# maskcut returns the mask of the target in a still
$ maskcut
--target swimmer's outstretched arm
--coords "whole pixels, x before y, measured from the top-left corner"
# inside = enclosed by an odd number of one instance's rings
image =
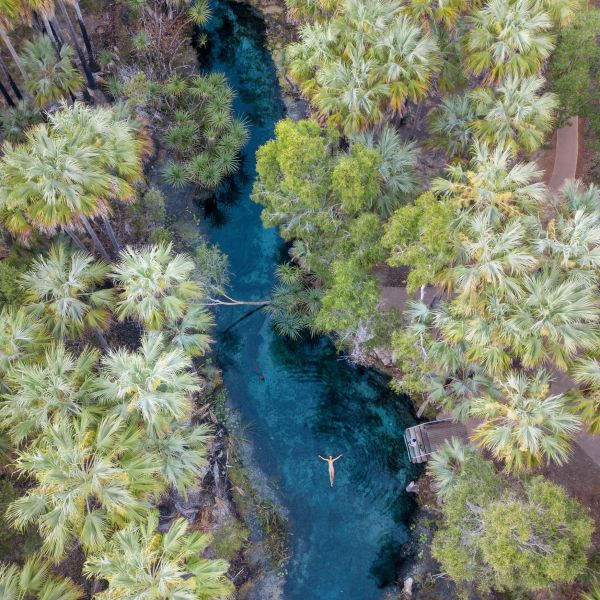
[[[335,459],[334,457],[333,461],[334,462],[343,456],[343,454],[338,455]]]
[[[328,459],[327,459],[320,455],[318,455],[320,459],[324,460],[324,461],[328,462]]]

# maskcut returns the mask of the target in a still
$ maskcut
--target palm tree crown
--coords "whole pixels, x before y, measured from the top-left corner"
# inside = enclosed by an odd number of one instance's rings
[[[496,384],[499,396],[489,395],[472,400],[471,415],[485,419],[484,423],[477,428],[475,435],[477,439],[499,459],[505,461],[506,469],[518,471],[531,468],[544,460],[555,462],[560,465],[567,460],[569,443],[573,436],[580,429],[580,421],[569,408],[567,399],[561,395],[548,396],[550,377],[545,371],[538,371],[531,376],[513,371]]]
[[[149,513],[146,521],[142,524],[131,524],[114,535],[109,544],[106,555],[90,557],[85,565],[85,573],[108,580],[108,589],[95,595],[98,600],[135,600],[141,598],[156,600],[221,600],[229,597],[233,588],[225,576],[229,564],[222,560],[210,560],[198,558],[210,541],[208,535],[195,531],[188,534],[186,521],[182,518],[175,521],[164,535],[158,532],[158,514],[154,511]]]
[[[50,249],[47,257],[39,257],[33,262],[29,271],[23,275],[21,280],[30,303],[28,310],[44,321],[55,336],[61,338],[79,334],[87,328],[101,330],[105,328],[110,314],[108,310],[113,296],[111,288],[97,289],[105,280],[109,270],[109,266],[101,261],[96,261],[88,254],[77,251],[70,252],[63,244],[55,244]]]
[[[129,247],[121,251],[120,260],[114,269],[112,275],[121,290],[116,312],[120,319],[131,317],[138,318],[147,328],[160,329],[167,323],[183,318],[190,301],[201,296],[201,289],[198,283],[190,279],[195,267],[193,261],[186,255],[173,253],[172,244],[168,243],[136,249]]]
[[[485,6],[477,11],[472,18],[473,26],[466,36],[467,63],[476,75],[486,71],[492,81],[500,81],[507,75],[518,77],[526,77],[537,73],[542,63],[550,54],[554,47],[553,37],[550,33],[553,24],[551,18],[543,9],[541,4],[533,0],[490,0]]]
[[[143,422],[160,431],[166,427],[171,420],[179,420],[185,417],[191,408],[190,395],[199,389],[199,378],[190,372],[191,361],[181,349],[166,349],[164,336],[157,332],[150,332],[143,337],[140,350],[134,353],[124,349],[112,350],[104,357],[102,373],[98,383],[98,397],[108,404],[116,404],[125,417],[132,414],[141,418]]]

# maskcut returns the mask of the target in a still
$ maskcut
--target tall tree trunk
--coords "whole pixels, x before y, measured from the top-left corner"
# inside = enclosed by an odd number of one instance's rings
[[[44,24],[46,34],[50,40],[53,47],[58,60],[61,58],[60,53],[60,47],[59,43],[55,37],[53,32],[49,21],[47,16],[43,15],[41,17]]]
[[[0,55],[0,70],[2,70],[5,76],[17,99],[22,100],[23,96],[20,90],[15,82],[12,77],[7,66]]]
[[[72,3],[81,32],[88,56],[88,62],[89,66],[92,71],[99,71],[100,68],[95,58],[92,45],[85,24],[83,16],[81,12],[78,0],[73,0]]]
[[[16,51],[10,40],[6,31],[3,27],[0,26],[0,35],[19,71],[24,81],[28,80],[27,79],[27,75],[23,68],[22,64]]]
[[[114,248],[118,252],[120,249],[119,244],[117,239],[113,228],[108,217],[104,214],[102,214],[102,218],[105,230]]]
[[[68,229],[64,229],[63,231],[67,234],[74,244],[81,250],[87,253],[89,253],[88,249],[85,246],[78,236],[72,230]]]
[[[64,33],[63,35],[62,29],[59,23],[54,16],[49,21],[49,22],[53,36],[60,48],[65,42]]]
[[[109,255],[104,246],[93,229],[89,220],[83,214],[79,217],[81,221],[88,234],[92,240],[96,248],[103,257],[109,262],[111,262],[111,259]]]
[[[110,348],[106,339],[106,338],[103,333],[99,330],[95,330],[95,334],[97,337],[104,352],[109,352]]]
[[[0,80],[0,94],[5,100],[9,107],[13,108],[15,107],[15,103],[9,93],[7,89]]]
[[[73,25],[63,0],[58,0],[59,5],[67,26],[71,42],[76,51],[82,66],[88,85],[92,90],[97,88],[95,80],[81,49],[79,45]]]

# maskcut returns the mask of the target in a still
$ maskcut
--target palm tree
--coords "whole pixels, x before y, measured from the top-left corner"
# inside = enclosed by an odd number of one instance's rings
[[[4,377],[9,370],[17,363],[30,361],[43,353],[48,342],[48,333],[45,327],[28,313],[24,308],[17,308],[6,304],[0,311],[0,374]]]
[[[90,405],[94,388],[94,378],[93,369],[99,358],[98,352],[85,347],[77,356],[67,350],[61,342],[50,347],[46,352],[43,360],[38,364],[19,363],[11,370],[5,382],[9,390],[0,406],[0,422],[8,431],[14,444],[18,444],[43,431],[52,423],[77,417],[85,406]]]
[[[96,261],[89,254],[78,251],[70,252],[63,244],[53,244],[46,257],[38,257],[21,279],[30,304],[26,309],[46,323],[53,335],[59,339],[81,335],[88,328],[100,334],[107,326],[110,315],[109,308],[112,302],[113,292],[112,288],[96,289],[104,282],[109,271],[108,265],[101,261]]]
[[[600,219],[598,211],[600,204],[600,190],[592,184],[585,190],[578,181],[567,182],[561,192],[563,199],[559,214],[546,231],[544,236],[540,236],[535,242],[537,248],[540,253],[547,253],[562,269],[569,270],[572,274],[577,270],[594,277],[600,266]]]
[[[490,394],[473,400],[471,411],[472,416],[484,419],[484,423],[477,427],[473,436],[498,459],[505,462],[505,468],[510,471],[520,471],[530,469],[544,461],[562,464],[568,459],[570,441],[581,426],[581,421],[570,409],[568,400],[562,395],[548,395],[550,380],[548,373],[544,371],[538,371],[531,375],[513,371],[496,384],[498,395]]]
[[[595,282],[555,270],[542,269],[541,271],[524,276],[520,282],[521,289],[507,322],[516,353],[526,367],[538,366],[545,360],[550,360],[559,370],[566,370],[580,351],[592,349],[598,345],[599,339],[598,321],[600,317]]]
[[[444,149],[450,157],[465,155],[472,142],[472,131],[471,126],[476,117],[475,110],[467,94],[445,97],[432,114],[429,128],[432,135],[434,145]]]
[[[212,340],[208,332],[214,325],[214,317],[202,306],[193,302],[187,309],[182,318],[175,321],[169,321],[166,326],[165,332],[173,346],[182,349],[189,357],[198,356],[203,356],[210,348]]]
[[[579,358],[570,369],[570,374],[581,389],[570,390],[570,394],[574,399],[578,413],[591,433],[595,434],[600,433],[600,365],[595,355]]]
[[[112,275],[117,286],[121,289],[116,311],[120,319],[134,317],[150,329],[161,329],[166,324],[184,318],[189,302],[202,296],[202,291],[198,283],[190,279],[195,267],[194,263],[187,255],[173,253],[172,244],[161,244],[144,247],[138,250],[128,247],[121,252],[119,262],[114,269]]]
[[[179,493],[185,495],[190,488],[196,487],[206,461],[206,446],[211,437],[211,431],[209,426],[205,424],[192,427],[187,424],[180,424],[173,422],[169,429],[159,435],[153,431],[143,441],[140,451],[151,453],[156,459],[161,469],[162,476],[165,482]]]
[[[16,529],[21,530],[31,524],[37,525],[43,540],[41,551],[58,563],[77,540],[87,553],[103,548],[107,542],[112,528],[132,520],[143,520],[150,509],[145,496],[160,490],[160,482],[157,478],[158,468],[153,457],[139,452],[142,432],[134,426],[129,428],[115,415],[104,418],[94,427],[93,420],[85,410],[79,418],[69,421],[61,420],[45,429],[32,447],[18,453],[16,469],[36,482],[24,495],[9,505],[6,516]]]
[[[404,14],[400,5],[389,0],[366,1],[362,0],[344,0],[340,12],[327,23],[308,25],[301,29],[301,41],[289,48],[291,76],[300,83],[304,92],[324,115],[330,116],[331,120],[343,127],[346,133],[364,129],[367,125],[379,122],[387,110],[400,111],[408,99],[416,101],[426,94],[430,81],[438,67],[437,48],[434,36],[424,32]]]
[[[108,404],[116,405],[115,410],[127,417],[134,416],[156,431],[164,431],[172,420],[180,420],[187,416],[191,408],[190,395],[199,390],[199,378],[190,371],[191,361],[181,349],[167,349],[164,336],[156,331],[144,335],[139,352],[131,352],[125,349],[110,350],[102,362],[102,371],[98,381],[98,399]]]
[[[422,23],[424,27],[436,30],[440,24],[449,29],[454,27],[462,14],[468,9],[471,2],[467,0],[408,0],[406,4],[406,9],[407,13]]]
[[[550,17],[543,9],[541,4],[532,0],[491,0],[471,17],[472,27],[466,35],[465,42],[467,54],[466,63],[475,74],[488,73],[488,78],[493,81],[501,81],[507,74],[519,78],[534,75],[538,72],[543,61],[548,58],[554,47],[553,37],[550,33],[552,22]]]
[[[136,125],[121,116],[119,109],[104,107],[92,109],[77,102],[70,110],[65,107],[49,116],[49,124],[41,124],[29,130],[24,144],[18,146],[4,145],[4,155],[0,160],[0,214],[8,231],[27,242],[35,229],[51,236],[62,229],[73,238],[78,246],[83,246],[73,231],[83,226],[104,258],[111,259],[92,227],[89,218],[102,216],[110,238],[115,238],[107,218],[111,211],[109,199],[132,200],[134,196],[132,184],[140,176],[142,144],[137,139]]]
[[[43,107],[49,103],[58,101],[68,95],[72,95],[81,89],[83,82],[80,74],[73,65],[72,60],[73,51],[68,45],[60,46],[58,58],[56,57],[49,37],[43,35],[38,37],[33,41],[29,41],[25,44],[21,56],[21,61],[26,74],[25,86],[27,90],[33,97],[38,106]]]
[[[19,100],[17,104],[13,107],[0,112],[0,127],[6,140],[14,143],[20,142],[24,139],[26,130],[42,121],[42,116],[39,110],[24,100]]]
[[[477,88],[470,95],[478,116],[471,126],[478,139],[493,146],[498,145],[505,147],[522,148],[528,152],[532,152],[541,146],[547,133],[552,130],[554,123],[553,114],[558,105],[558,99],[554,93],[539,94],[546,83],[542,77],[533,77],[525,78],[508,75],[494,91],[489,88]]]
[[[415,171],[415,167],[418,157],[418,150],[415,142],[404,142],[394,128],[385,125],[377,135],[372,131],[350,136],[353,142],[377,151],[381,158],[379,169],[379,182],[381,190],[376,199],[376,205],[372,207],[381,217],[386,218],[405,200],[418,189],[418,181]]]
[[[145,522],[140,524],[131,524],[113,536],[105,553],[93,556],[86,561],[84,571],[87,575],[108,580],[108,589],[95,595],[98,600],[133,600],[137,598],[151,598],[157,600],[165,600],[178,598],[189,600],[213,600],[229,598],[233,589],[226,577],[228,563],[222,560],[203,559],[198,557],[204,552],[210,541],[208,536],[197,531],[189,533],[185,519],[176,519],[165,534],[157,532],[159,518],[157,511],[151,511]]]
[[[447,178],[435,178],[432,182],[432,190],[453,201],[456,207],[473,208],[480,211],[487,209],[491,210],[493,218],[502,215],[511,216],[535,212],[538,207],[547,197],[547,187],[539,181],[542,174],[535,163],[514,163],[514,152],[500,147],[490,149],[487,145],[475,143],[473,147],[473,157],[469,166],[465,168],[461,165],[454,165],[447,168]]]
[[[477,303],[491,286],[498,295],[511,291],[508,278],[521,276],[537,267],[536,257],[527,246],[527,228],[521,220],[510,221],[502,228],[495,227],[488,212],[475,213],[467,218],[460,229],[461,241],[458,245],[457,264],[451,271],[452,287],[459,292],[459,299],[472,305]]]
[[[433,453],[428,462],[427,467],[428,474],[433,478],[436,492],[441,498],[446,497],[456,483],[462,467],[469,456],[474,450],[464,445],[462,441],[457,438],[453,437],[445,441],[444,445],[438,450]]]
[[[84,592],[69,579],[56,576],[50,569],[48,564],[38,556],[34,556],[28,558],[21,568],[13,564],[0,564],[0,597],[5,600],[81,600]]]

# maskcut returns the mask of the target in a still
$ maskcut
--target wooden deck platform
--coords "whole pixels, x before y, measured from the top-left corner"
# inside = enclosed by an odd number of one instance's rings
[[[467,430],[464,424],[452,421],[451,419],[445,419],[419,424],[406,429],[404,433],[404,437],[408,454],[412,463],[424,463],[428,461],[430,455],[441,447],[445,441],[453,437],[459,438],[468,444],[468,435]],[[411,443],[412,440],[417,442]]]

